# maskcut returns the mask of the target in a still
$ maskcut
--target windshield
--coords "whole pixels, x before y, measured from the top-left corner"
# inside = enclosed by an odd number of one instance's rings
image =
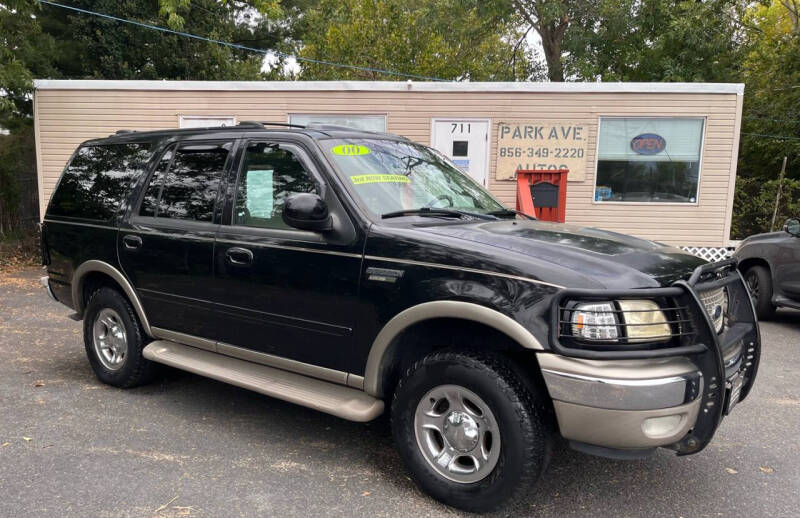
[[[484,214],[504,210],[503,206],[484,189],[437,151],[414,143],[383,139],[333,139],[319,142],[361,204],[377,216],[399,211],[410,211],[432,209],[444,209],[469,213]]]

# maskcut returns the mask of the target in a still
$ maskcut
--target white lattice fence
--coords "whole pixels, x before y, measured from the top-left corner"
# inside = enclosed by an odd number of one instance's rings
[[[705,247],[683,246],[682,249],[692,254],[711,262],[715,262],[729,258],[733,253],[736,247]]]

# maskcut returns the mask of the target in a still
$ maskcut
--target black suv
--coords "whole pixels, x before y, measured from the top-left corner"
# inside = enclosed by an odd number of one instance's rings
[[[707,446],[724,415],[750,392],[758,366],[761,343],[753,307],[734,260],[710,264],[672,247],[601,230],[537,221],[507,209],[438,152],[401,137],[330,126],[279,127],[246,122],[238,127],[122,133],[82,144],[72,156],[49,203],[42,230],[46,289],[83,320],[85,348],[93,369],[103,382],[128,388],[151,380],[157,364],[166,364],[356,421],[369,421],[388,411],[397,448],[415,481],[427,492],[447,504],[476,512],[495,508],[543,473],[556,433],[584,452],[619,458],[638,458],[664,446],[684,456]]]

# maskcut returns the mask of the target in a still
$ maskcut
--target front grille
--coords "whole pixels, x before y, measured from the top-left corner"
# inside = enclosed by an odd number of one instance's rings
[[[697,293],[708,315],[712,322],[717,333],[721,332],[723,328],[724,316],[726,309],[726,293],[725,288],[719,288]]]

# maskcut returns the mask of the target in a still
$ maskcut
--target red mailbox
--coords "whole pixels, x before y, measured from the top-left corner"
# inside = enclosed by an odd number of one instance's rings
[[[554,170],[516,170],[517,186],[517,210],[545,221],[565,222],[565,215],[568,169]]]

